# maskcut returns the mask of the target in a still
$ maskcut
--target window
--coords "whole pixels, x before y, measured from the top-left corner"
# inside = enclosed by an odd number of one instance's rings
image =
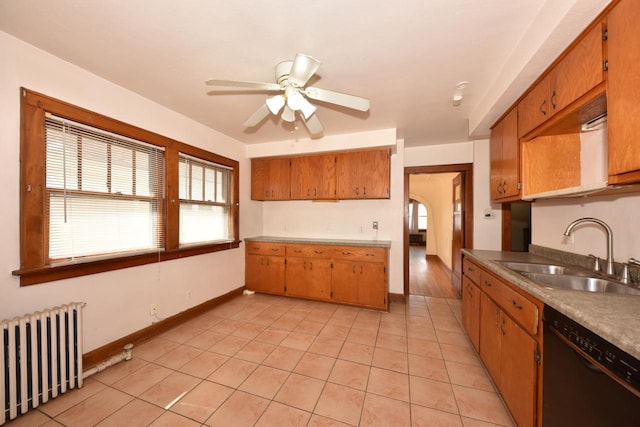
[[[228,213],[230,208],[229,195],[230,169],[227,167],[191,157],[180,152],[179,165],[180,222],[180,234],[179,241],[181,245],[224,240],[229,240],[229,226]]]
[[[411,199],[410,201],[409,218],[410,232],[414,233],[427,230],[427,210],[425,206],[421,203],[415,200]]]
[[[20,277],[21,285],[27,285],[239,247],[238,210],[238,162],[28,90],[21,89],[21,213],[20,217],[21,259],[20,269],[12,272]]]
[[[160,211],[163,197],[164,151],[160,148],[85,126],[47,113],[45,120],[46,179],[46,205],[48,213],[49,261],[54,262],[80,259],[84,257],[110,255],[158,250],[162,249],[164,233],[163,218]]]

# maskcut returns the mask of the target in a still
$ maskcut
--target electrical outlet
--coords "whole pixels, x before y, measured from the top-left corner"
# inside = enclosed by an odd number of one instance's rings
[[[187,291],[186,292],[186,300],[190,300],[191,296],[191,291],[189,290]]]
[[[374,230],[378,230],[378,221],[373,221],[372,226],[372,227]]]
[[[150,315],[152,316],[156,316],[158,313],[158,308],[157,304],[151,304],[150,311]]]

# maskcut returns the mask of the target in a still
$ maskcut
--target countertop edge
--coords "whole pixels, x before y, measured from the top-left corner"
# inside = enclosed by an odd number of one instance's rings
[[[347,239],[308,238],[273,236],[256,236],[254,237],[248,237],[243,239],[244,241],[249,242],[283,243],[300,244],[311,244],[334,245],[338,246],[342,245],[349,246],[376,247],[387,248],[391,248],[391,241],[387,240],[369,240]]]
[[[523,252],[515,252],[463,249],[463,254],[476,262],[491,272],[503,278],[539,300],[543,303],[552,307],[636,358],[640,360],[640,297],[627,295],[606,294],[554,289],[546,288],[515,272],[501,265],[498,261],[549,262],[554,260],[542,256]]]

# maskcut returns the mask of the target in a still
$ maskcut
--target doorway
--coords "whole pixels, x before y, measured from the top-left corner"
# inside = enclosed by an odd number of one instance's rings
[[[455,164],[434,166],[412,167],[405,168],[404,191],[405,208],[404,223],[404,296],[411,294],[410,282],[413,277],[415,283],[416,277],[427,277],[427,286],[436,286],[448,292],[444,297],[459,297],[460,293],[459,288],[454,286],[459,281],[453,273],[461,264],[461,249],[467,247],[473,247],[473,209],[472,164]],[[453,204],[455,192],[459,194],[457,207],[450,204],[450,215],[446,226],[451,228],[448,235],[451,240],[446,242],[449,252],[446,256],[451,256],[450,269],[436,256],[430,257],[426,250],[417,255],[418,250],[415,245],[410,245],[412,238],[410,216],[413,205],[410,199],[410,182],[413,175],[426,175],[430,174],[448,174],[448,203]],[[453,235],[456,221],[459,232],[454,242]],[[459,181],[456,188],[453,182],[453,178],[459,176]],[[430,245],[428,236],[426,246]],[[425,256],[422,261],[419,256]],[[411,270],[412,265],[417,267]],[[413,241],[417,239],[414,234]]]

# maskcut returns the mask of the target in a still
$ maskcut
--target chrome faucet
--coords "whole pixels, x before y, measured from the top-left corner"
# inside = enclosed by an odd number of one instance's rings
[[[606,270],[606,274],[611,275],[615,275],[614,263],[613,254],[613,234],[611,228],[604,222],[596,218],[580,218],[570,223],[567,227],[564,233],[565,236],[570,236],[572,233],[575,226],[582,223],[587,222],[594,223],[602,227],[605,231],[607,235],[607,251]]]

